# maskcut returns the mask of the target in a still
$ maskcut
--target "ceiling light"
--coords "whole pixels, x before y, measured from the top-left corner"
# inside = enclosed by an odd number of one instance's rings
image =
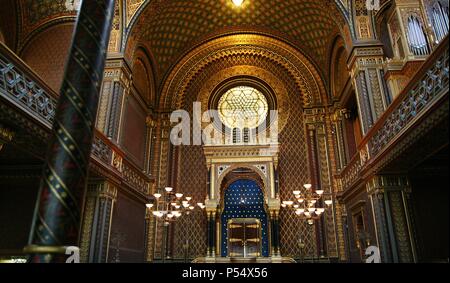
[[[232,1],[234,5],[239,7],[240,6],[243,4],[244,0],[232,0]]]
[[[304,188],[308,190],[312,188],[312,185],[310,184],[304,184]]]
[[[323,208],[317,208],[317,212],[322,213],[326,210]]]

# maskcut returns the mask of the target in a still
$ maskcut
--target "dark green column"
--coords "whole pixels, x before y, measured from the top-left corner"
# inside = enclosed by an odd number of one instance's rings
[[[279,212],[277,211],[271,211],[270,215],[271,227],[272,250],[272,256],[279,256],[281,255],[280,244],[280,240],[279,219]]]
[[[208,218],[207,222],[208,232],[208,256],[213,257],[215,256],[215,251],[216,233],[215,214],[215,212],[208,212]]]
[[[65,261],[64,246],[77,246],[79,237],[81,208],[87,179],[88,167],[92,142],[100,88],[102,81],[105,61],[114,11],[115,0],[88,0],[83,2],[80,10],[70,53],[61,90],[51,139],[44,169],[28,247],[24,250],[30,255],[30,262],[58,262]]]

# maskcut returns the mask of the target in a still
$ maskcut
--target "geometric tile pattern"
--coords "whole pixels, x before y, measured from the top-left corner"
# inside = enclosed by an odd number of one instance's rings
[[[127,27],[133,17],[136,12],[143,3],[146,0],[126,0],[127,6],[126,5],[127,17]]]
[[[292,42],[298,43],[299,47],[307,52],[310,57],[315,59],[318,65],[323,65],[326,57],[327,45],[330,35],[343,26],[344,20],[333,1],[323,0],[291,0],[277,1],[257,0],[245,1],[242,8],[235,8],[230,0],[219,0],[215,1],[205,0],[190,1],[184,0],[178,0],[166,1],[162,0],[149,3],[139,18],[131,33],[129,49],[133,49],[138,42],[145,42],[150,49],[157,62],[159,72],[162,76],[167,71],[183,52],[202,39],[214,34],[228,30],[245,29],[265,31],[288,38]]]
[[[72,24],[61,24],[50,28],[40,33],[34,37],[22,52],[22,58],[55,92],[59,92],[64,72],[64,70],[70,46],[74,28]]]
[[[21,26],[22,28],[19,37],[19,48],[22,48],[26,42],[33,33],[39,32],[40,27],[54,20],[69,22],[74,22],[77,14],[77,10],[68,10],[66,6],[66,0],[20,0],[18,3],[22,12]]]
[[[291,111],[288,123],[280,134],[279,143],[280,141],[279,166],[279,180],[280,196],[281,200],[293,200],[293,190],[303,190],[301,184],[309,183],[311,182],[309,174],[308,163],[307,146],[305,134],[305,127],[303,119],[303,111],[300,104],[301,96],[292,84],[288,89],[291,104],[290,107]],[[297,258],[303,253],[303,257],[311,257],[317,254],[315,225],[311,226],[304,221],[300,219],[292,210],[282,209],[280,213],[280,229],[281,255]],[[300,249],[299,242],[300,238],[305,245],[303,251]]]
[[[179,150],[179,161],[177,181],[175,187],[177,191],[193,197],[191,203],[195,204],[199,202],[204,203],[206,197],[207,185],[207,171],[206,162],[203,153],[203,148],[200,146],[182,146],[178,148]],[[205,212],[197,208],[189,215],[181,217],[174,225],[173,257],[179,259],[184,257],[183,244],[189,240],[189,258],[193,258],[202,257],[206,255],[207,246],[206,231],[207,224]],[[193,95],[186,102],[185,110],[192,114]]]
[[[201,146],[182,146],[180,152],[180,160],[181,166],[179,167],[182,172],[180,172],[176,188],[180,192],[193,197],[192,204],[200,202],[204,203],[206,196],[206,183],[207,173],[206,164],[203,155],[203,150]],[[206,255],[207,244],[206,239],[206,213],[197,207],[190,215],[183,216],[174,224],[174,241],[173,254],[174,258],[184,258],[182,245],[188,240],[189,242],[190,258],[202,257]]]
[[[240,65],[253,66],[268,70],[286,84],[287,95],[290,100],[290,110],[289,121],[280,134],[280,156],[279,160],[280,193],[282,199],[288,199],[292,194],[293,189],[298,188],[298,184],[310,183],[305,135],[305,129],[301,104],[302,96],[286,69],[268,59],[249,56],[231,55],[209,65],[195,76],[189,85],[182,108],[192,114],[192,105],[205,82],[214,74],[225,69]],[[202,148],[198,146],[180,147],[180,152],[176,190],[193,195],[195,202],[204,200],[206,196],[207,169]],[[304,256],[312,256],[317,250],[315,241],[316,237],[315,231],[293,213],[282,212],[280,216],[280,227],[282,255],[296,257],[300,255],[298,243],[300,236],[306,245],[304,251]],[[190,238],[191,256],[206,256],[206,215],[199,211],[190,217],[176,223],[173,252],[175,257],[182,258],[182,245],[186,238]]]
[[[27,15],[28,23],[33,25],[46,18],[49,18],[59,14],[63,14],[68,12],[65,4],[67,0],[24,0],[25,7],[24,11],[28,11]]]
[[[219,116],[223,123],[230,128],[240,127],[255,128],[266,119],[268,112],[268,105],[267,100],[261,92],[254,88],[245,86],[241,86],[230,89],[220,99],[218,104]]]

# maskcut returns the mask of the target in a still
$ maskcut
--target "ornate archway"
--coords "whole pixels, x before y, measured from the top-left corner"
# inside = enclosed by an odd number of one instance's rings
[[[260,257],[258,256],[268,257],[270,253],[269,244],[269,228],[268,215],[266,211],[265,204],[264,191],[261,184],[252,179],[243,177],[233,181],[224,188],[222,207],[220,218],[220,239],[218,239],[220,246],[220,254],[223,258],[227,256],[234,257],[238,256],[247,257]],[[233,228],[242,229],[244,230],[232,235]],[[242,247],[242,255],[238,252]],[[233,247],[238,249],[234,252]]]

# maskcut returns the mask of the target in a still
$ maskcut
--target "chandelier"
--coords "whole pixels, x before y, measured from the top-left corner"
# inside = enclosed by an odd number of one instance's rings
[[[232,1],[234,5],[239,7],[240,6],[243,4],[244,0],[232,0]]]
[[[324,190],[319,189],[315,190],[313,189],[311,184],[302,185],[305,189],[303,193],[299,190],[292,191],[295,198],[295,202],[291,200],[283,201],[281,205],[283,207],[281,208],[294,209],[296,215],[302,219],[306,220],[309,225],[313,225],[315,220],[320,219],[321,215],[325,212],[326,208],[322,207],[322,201],[324,202],[327,208],[331,206],[333,202],[331,199],[324,200]]]
[[[154,199],[153,203],[146,204],[146,206],[158,220],[164,221],[164,224],[167,225],[175,221],[179,218],[184,214],[189,215],[191,211],[195,210],[195,206],[191,203],[193,198],[189,196],[184,196],[184,194],[174,192],[173,188],[167,187],[161,192],[163,193],[158,192],[153,195]],[[197,206],[203,209],[206,207],[203,203],[197,203]]]

